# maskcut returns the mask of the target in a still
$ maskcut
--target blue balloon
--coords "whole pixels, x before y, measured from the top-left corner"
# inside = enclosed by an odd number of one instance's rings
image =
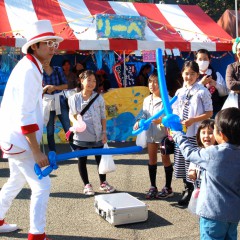
[[[162,57],[162,50],[157,48],[156,53],[157,68],[158,74],[158,78],[160,91],[163,104],[164,108],[165,115],[166,115],[163,119],[163,125],[169,128],[173,131],[182,131],[182,126],[180,120],[180,118],[176,115],[172,113],[172,109],[170,104],[169,101],[168,94],[165,77],[163,62]]]
[[[134,135],[137,135],[143,131],[144,130],[148,130],[150,125],[152,121],[153,120],[159,118],[164,112],[164,108],[162,109],[157,113],[152,116],[146,120],[142,119],[139,122],[139,128],[136,130],[132,131],[133,136]],[[170,100],[169,104],[171,105],[177,100],[177,96],[175,96]]]
[[[61,154],[56,155],[55,151],[50,151],[48,155],[49,163],[50,165],[43,170],[42,170],[38,164],[34,164],[34,170],[39,179],[41,179],[44,177],[48,176],[52,171],[57,169],[58,168],[57,163],[58,162],[66,160],[77,157],[80,157],[92,155],[110,155],[123,154],[134,153],[142,151],[142,147],[138,146],[131,146],[133,147],[117,148],[108,148],[92,149],[80,150],[72,152]]]
[[[174,114],[170,114],[168,115],[164,117],[163,116],[162,123],[165,127],[169,128],[173,131],[182,131],[182,125],[178,123],[180,123],[180,117],[178,115]]]

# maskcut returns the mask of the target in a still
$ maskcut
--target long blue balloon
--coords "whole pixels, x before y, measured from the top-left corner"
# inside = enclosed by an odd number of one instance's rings
[[[142,147],[138,146],[131,146],[133,147],[117,148],[101,148],[81,150],[76,151],[57,155],[54,151],[50,151],[48,155],[48,157],[50,165],[42,171],[38,164],[35,164],[34,169],[35,172],[39,179],[43,179],[42,178],[47,176],[54,170],[58,168],[57,163],[58,162],[66,160],[77,157],[80,157],[92,155],[110,155],[123,154],[134,153],[142,151]]]
[[[162,109],[157,113],[146,120],[142,119],[140,120],[139,124],[139,128],[137,130],[133,130],[132,133],[134,135],[138,135],[140,133],[144,130],[148,130],[150,125],[152,121],[153,120],[159,118],[164,112],[164,108]],[[171,105],[177,100],[177,96],[175,96],[170,100],[169,104]]]
[[[164,70],[163,62],[162,57],[162,50],[157,48],[156,53],[157,66],[158,76],[159,85],[162,101],[163,101],[164,111],[166,116],[162,119],[162,122],[165,127],[169,127],[171,130],[176,131],[182,131],[182,125],[181,125],[179,116],[176,115],[172,113],[172,110],[169,101],[168,94],[165,77]]]

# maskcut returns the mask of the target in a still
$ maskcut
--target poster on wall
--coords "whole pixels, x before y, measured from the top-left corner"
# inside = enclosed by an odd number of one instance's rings
[[[143,52],[142,50],[143,62],[156,62],[156,51],[148,50],[144,50]]]
[[[135,86],[136,77],[137,73],[135,63],[134,63],[128,62],[130,63],[126,63],[126,87]],[[124,78],[124,70],[123,61],[122,63],[118,63],[113,66],[113,72],[114,74],[119,87],[125,87]]]
[[[136,137],[132,135],[133,126],[137,120],[142,116],[142,106],[144,98],[149,95],[149,91],[148,87],[142,86],[134,86],[136,87],[120,88],[113,89],[102,95],[104,99],[106,108],[107,128],[107,135],[108,141],[113,142],[134,141]],[[55,123],[55,130],[54,135],[56,143],[67,143],[65,133],[59,120],[57,119]],[[46,127],[44,127],[43,143],[47,144],[47,138]]]
[[[137,120],[137,119],[141,118],[142,114],[142,106],[144,98],[149,95],[149,91],[148,87],[142,86],[134,86],[136,87],[120,88],[111,90],[103,95],[105,102],[106,107],[107,127],[107,137],[109,141],[115,141],[119,142],[126,141],[134,141],[136,137],[132,135],[133,126]]]

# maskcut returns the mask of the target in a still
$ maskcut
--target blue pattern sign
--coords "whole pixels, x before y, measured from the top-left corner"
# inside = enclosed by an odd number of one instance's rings
[[[146,17],[136,16],[126,16],[122,15],[106,14],[98,14],[96,15],[97,33],[97,37],[100,38],[119,38],[126,39],[145,40],[145,35]]]

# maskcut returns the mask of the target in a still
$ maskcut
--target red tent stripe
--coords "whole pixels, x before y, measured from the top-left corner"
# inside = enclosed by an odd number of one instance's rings
[[[1,17],[1,21],[0,32],[2,33],[9,32],[9,33],[4,34],[0,35],[0,46],[9,46],[14,47],[15,45],[15,38],[13,38],[13,35],[11,31],[10,33],[11,29],[10,23],[8,18],[7,13],[5,6],[4,0],[0,0]]]
[[[39,20],[43,20],[46,19],[50,20],[53,26],[55,34],[60,36],[67,40],[71,40],[71,44],[68,44],[67,41],[63,41],[60,45],[59,49],[78,50],[79,48],[79,41],[75,36],[72,29],[67,25],[67,21],[62,11],[60,6],[56,1],[48,0],[41,1],[37,0],[32,0],[33,5],[37,16]],[[46,11],[42,11],[43,9],[47,9]]]
[[[104,14],[116,14],[114,10],[111,7],[108,1],[100,1],[102,2],[92,1],[84,0],[84,2],[88,9],[92,15],[101,14],[99,13]]]
[[[216,43],[216,51],[232,51],[232,43],[230,42],[228,43]]]
[[[114,10],[111,7],[108,1],[97,2],[95,1],[90,1],[84,0],[85,3],[88,8],[88,9],[92,15],[101,14],[116,14]],[[109,39],[109,50],[117,50],[115,49],[121,46],[122,48],[122,44],[118,42],[120,41],[118,40]]]
[[[168,49],[172,49],[177,48],[182,50],[180,51],[191,51],[191,46],[190,42],[187,42],[183,40],[181,41],[169,41],[165,42],[165,48]]]
[[[149,26],[154,33],[158,36],[158,38],[166,42],[166,48],[168,48],[167,45],[173,47],[178,47],[180,43],[182,47],[185,45],[187,45],[183,48],[188,51],[187,49],[190,49],[190,43],[189,43],[185,41],[177,34],[175,29],[171,26],[167,20],[159,10],[155,4],[135,3],[133,3],[140,16],[144,16],[148,18],[149,22]],[[167,30],[163,29],[159,30],[156,30],[160,28],[165,25],[166,27],[167,25]],[[154,21],[156,22],[151,22]]]
[[[225,38],[226,40],[227,41],[231,41],[232,37],[228,34],[219,26],[206,14],[204,12],[201,8],[196,6],[194,7],[187,5],[179,5],[179,6],[191,20],[195,25],[213,41],[216,42],[218,41],[218,37],[222,42]],[[203,15],[204,17],[204,22],[203,19]]]
[[[232,37],[229,35],[219,26],[199,7],[195,5],[177,5],[170,7],[167,5],[144,3],[116,3],[108,1],[88,0],[75,0],[71,1],[65,0],[60,1],[54,0],[46,0],[42,1],[36,0],[28,0],[19,8],[19,12],[26,13],[25,18],[18,14],[18,6],[14,5],[16,0],[0,0],[1,21],[0,28],[0,46],[22,46],[24,42],[21,35],[16,35],[16,31],[22,31],[19,26],[23,26],[38,19],[49,19],[52,23],[56,34],[64,38],[64,40],[60,45],[60,49],[71,50],[88,49],[88,45],[92,49],[131,50],[155,48],[159,46],[171,49],[178,48],[182,51],[194,51],[200,47],[206,47],[215,51],[226,51],[231,50],[231,44]],[[138,15],[147,17],[149,21],[147,29],[146,41],[142,41],[123,39],[107,39],[101,42],[96,36],[94,21],[90,18],[83,21],[68,24],[66,20],[71,20],[77,18],[76,11],[71,17],[71,7],[80,12],[94,15],[107,13],[108,14]],[[204,38],[197,37],[192,29],[194,27],[204,33]],[[181,37],[174,28],[179,29],[183,28],[182,35],[186,40]],[[205,34],[212,42],[205,42]],[[184,17],[186,14],[186,26],[184,26]],[[177,24],[179,16],[181,25]],[[180,15],[175,12],[174,7]],[[87,43],[91,40],[91,45]],[[175,25],[173,24],[176,16]],[[30,16],[27,20],[26,16]],[[101,46],[102,42],[105,45]]]

